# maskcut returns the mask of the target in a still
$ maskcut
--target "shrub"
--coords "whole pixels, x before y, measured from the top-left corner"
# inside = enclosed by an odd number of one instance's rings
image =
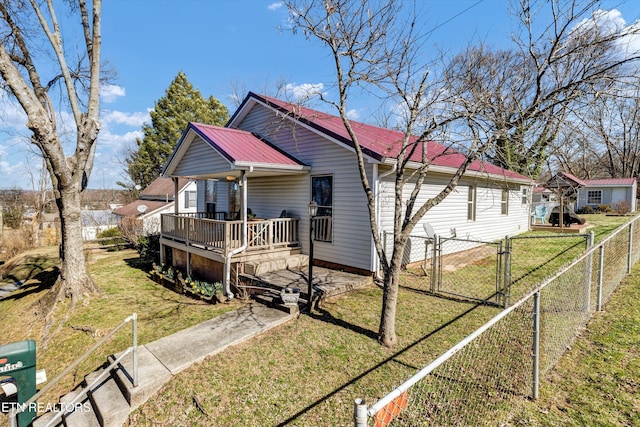
[[[121,235],[120,231],[118,227],[114,227],[102,231],[97,234],[97,238],[105,238],[118,237]]]
[[[575,212],[578,214],[591,214],[595,213],[595,212],[594,208],[588,205],[585,206]]]
[[[142,260],[150,262],[159,262],[160,254],[160,243],[159,245],[160,235],[158,234],[147,234],[149,235],[142,236],[138,238],[137,242],[134,246],[138,252]]]
[[[607,204],[601,204],[596,206],[595,210],[602,213],[606,213],[611,211],[611,207]]]
[[[3,258],[8,259],[13,257],[29,249],[33,248],[33,236],[30,227],[24,227],[10,232],[4,231],[4,237],[1,243],[1,247],[3,254]]]
[[[629,202],[625,200],[614,203],[612,206],[613,211],[617,213],[618,214],[625,214],[630,212],[631,210],[631,206]]]

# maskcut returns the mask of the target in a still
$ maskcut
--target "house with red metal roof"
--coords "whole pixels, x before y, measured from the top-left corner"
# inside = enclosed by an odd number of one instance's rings
[[[603,179],[582,180],[582,185],[578,190],[578,195],[576,203],[577,209],[582,209],[586,207],[596,208],[605,204],[614,210],[633,212],[636,210],[637,186],[637,182],[636,178],[607,178]]]
[[[163,171],[164,177],[185,177],[196,180],[198,188],[198,213],[185,215],[178,210],[162,216],[161,235],[161,255],[165,263],[171,263],[195,274],[222,281],[228,294],[243,274],[256,274],[263,259],[294,259],[306,256],[311,249],[309,234],[313,233],[314,263],[374,276],[380,268],[373,242],[368,208],[357,165],[354,144],[339,117],[250,92],[224,128],[190,122]],[[491,241],[529,230],[530,221],[530,195],[533,182],[527,177],[482,161],[473,161],[455,189],[443,202],[430,210],[414,230],[425,238],[430,231],[445,236]],[[364,154],[366,172],[374,194],[379,229],[389,243],[393,240],[393,219],[396,158],[401,147],[403,133],[358,122],[351,122]],[[408,160],[406,168],[415,169],[422,165],[423,149],[430,163],[427,179],[418,197],[418,205],[438,194],[465,160],[464,155],[435,141],[419,145]],[[312,201],[317,205],[316,216],[310,221],[309,206]],[[413,186],[411,182],[404,187],[407,199]],[[274,264],[290,268],[289,260]],[[414,254],[418,259],[424,256],[424,251]]]

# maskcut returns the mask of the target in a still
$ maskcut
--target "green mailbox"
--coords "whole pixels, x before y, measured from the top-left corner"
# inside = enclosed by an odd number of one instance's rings
[[[10,376],[16,381],[17,389],[17,401],[18,405],[23,404],[37,393],[36,386],[36,346],[35,341],[30,340],[11,343],[6,345],[0,346],[0,377]],[[23,412],[19,413],[17,419],[20,427],[29,425],[37,414],[36,405],[29,405],[29,407],[25,407]]]

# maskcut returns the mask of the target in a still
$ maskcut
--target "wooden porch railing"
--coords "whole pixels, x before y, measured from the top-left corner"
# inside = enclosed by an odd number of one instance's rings
[[[203,247],[208,250],[219,251],[226,255],[233,250],[242,246],[242,221],[228,221],[213,219],[199,218],[199,214],[163,214],[161,221],[161,236],[184,242],[186,245]],[[299,245],[299,218],[278,218],[260,220],[253,219],[248,221],[248,227],[247,234],[248,246],[247,250],[269,250],[281,247]]]
[[[332,242],[332,216],[315,216],[313,219],[313,239],[317,241]]]

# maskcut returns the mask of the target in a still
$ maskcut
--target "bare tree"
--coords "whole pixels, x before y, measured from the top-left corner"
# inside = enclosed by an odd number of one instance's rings
[[[8,91],[16,98],[28,117],[27,127],[31,132],[31,141],[41,153],[51,180],[56,204],[60,213],[62,239],[60,251],[61,263],[61,276],[54,289],[54,301],[67,297],[71,298],[72,306],[83,293],[90,293],[98,290],[88,273],[83,252],[81,216],[81,202],[93,165],[96,141],[100,127],[99,114],[101,0],[94,0],[88,4],[85,0],[58,2],[57,7],[67,6],[68,22],[78,19],[82,48],[67,49],[58,16],[52,0],[20,2],[0,0],[0,75]],[[69,110],[74,124],[75,150],[68,155],[64,150],[65,136],[59,113]],[[64,35],[72,34],[71,28],[65,28]]]
[[[396,344],[395,318],[402,257],[410,233],[423,216],[452,192],[471,163],[486,154],[503,166],[534,173],[539,167],[520,155],[524,142],[532,141],[525,152],[544,158],[546,148],[556,135],[560,122],[584,94],[606,85],[605,77],[638,57],[611,51],[622,34],[597,31],[592,27],[575,30],[596,3],[590,2],[582,7],[579,1],[535,3],[535,7],[547,5],[552,9],[546,21],[533,26],[533,12],[527,0],[517,4],[525,35],[518,39],[519,51],[494,51],[482,46],[470,48],[449,63],[421,62],[424,36],[416,10],[402,10],[415,4],[401,1],[331,0],[286,0],[294,31],[300,31],[308,38],[325,46],[330,53],[335,74],[334,97],[319,92],[319,97],[330,104],[337,110],[354,145],[363,189],[366,195],[373,238],[384,275],[382,312],[379,329],[379,340],[385,347]],[[395,167],[393,246],[388,254],[380,238],[373,190],[366,173],[363,152],[347,116],[350,99],[360,93],[373,94],[399,114],[395,126],[404,133],[397,156],[393,160]],[[417,200],[433,157],[428,151],[428,141],[444,134],[453,143],[453,135],[461,135],[466,158],[455,174],[439,194],[420,205]],[[408,160],[415,152],[422,153],[422,165],[412,166]],[[408,199],[403,188],[412,185]],[[540,34],[534,34],[534,28],[544,28]]]
[[[618,82],[636,73],[635,64],[639,58],[637,51],[629,51],[629,38],[638,34],[638,26],[626,26],[615,22],[604,12],[597,9],[598,1],[564,0],[540,3],[520,0],[518,9],[514,14],[520,24],[521,31],[515,39],[515,49],[494,50],[481,46],[474,46],[459,54],[452,62],[447,73],[448,85],[475,108],[477,120],[482,121],[487,129],[503,129],[503,137],[490,152],[490,158],[495,164],[535,178],[539,175],[549,152],[548,148],[558,136],[564,121],[579,121],[596,96],[611,92]]]
[[[51,199],[52,194],[50,185],[50,181],[47,176],[46,167],[42,159],[42,167],[36,170],[33,169],[28,157],[26,161],[27,167],[27,171],[31,186],[30,201],[30,205],[34,210],[34,214],[31,219],[31,224],[33,243],[35,247],[40,246],[40,227],[42,218],[46,208]]]
[[[459,112],[451,108],[436,115],[437,107],[454,102],[445,91],[440,90],[431,74],[429,64],[418,63],[420,47],[417,16],[402,10],[404,3],[399,1],[311,1],[306,2],[285,1],[297,29],[302,30],[307,37],[319,40],[330,50],[335,68],[335,79],[336,100],[327,99],[321,92],[320,98],[332,105],[338,112],[355,148],[362,186],[366,196],[372,234],[384,274],[383,287],[383,304],[379,329],[379,341],[386,346],[393,346],[397,341],[395,322],[399,280],[404,250],[412,230],[426,212],[438,204],[451,193],[470,164],[481,155],[494,137],[483,140],[477,137],[467,141],[466,150],[468,154],[464,162],[441,192],[421,205],[416,202],[433,158],[427,151],[428,142],[434,138],[436,132],[463,115],[469,117],[467,109],[461,108]],[[394,234],[391,254],[387,253],[380,235],[373,188],[368,177],[362,149],[347,115],[348,95],[363,88],[374,93],[392,103],[396,116],[396,125],[404,134],[395,160]],[[408,166],[414,153],[421,153],[422,164],[415,169]],[[411,181],[415,183],[408,200],[404,200],[404,188]]]

